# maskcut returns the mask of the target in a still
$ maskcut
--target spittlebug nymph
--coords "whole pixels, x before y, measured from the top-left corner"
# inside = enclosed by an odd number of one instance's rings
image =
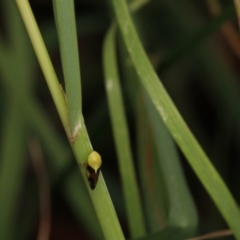
[[[90,186],[92,190],[95,189],[97,183],[100,170],[100,168],[102,163],[101,156],[95,151],[94,151],[88,156],[87,167],[87,176],[89,183]]]

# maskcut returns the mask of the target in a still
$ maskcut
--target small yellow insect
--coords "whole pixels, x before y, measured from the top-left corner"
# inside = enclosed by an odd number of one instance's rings
[[[94,151],[88,156],[87,167],[87,176],[89,183],[90,186],[92,190],[95,189],[98,179],[101,165],[102,163],[101,156],[95,151]]]

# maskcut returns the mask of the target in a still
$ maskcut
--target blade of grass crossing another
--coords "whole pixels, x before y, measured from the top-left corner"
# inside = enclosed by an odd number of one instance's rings
[[[215,203],[229,226],[230,226],[234,233],[236,238],[240,240],[240,213],[235,201],[227,187],[194,137],[190,131],[165,90],[154,70],[142,46],[138,37],[134,26],[132,22],[126,2],[123,0],[112,0],[117,20],[128,51],[131,58],[141,81],[151,100],[173,137],[186,157],[189,163]]]
[[[105,184],[102,174],[100,172],[97,187],[92,191],[89,186],[86,175],[86,168],[81,165],[87,161],[88,156],[92,151],[92,146],[85,126],[83,117],[80,112],[80,119],[78,129],[79,133],[74,142],[70,141],[72,148],[79,166],[79,168],[91,199],[104,235],[105,239],[110,240],[120,240],[125,239],[122,231],[114,208]],[[68,111],[64,95],[59,85],[59,83],[55,73],[39,30],[30,7],[28,1],[24,0],[16,0],[23,19],[35,51],[40,64],[49,87],[50,92],[53,98],[62,122],[70,140],[72,135],[70,132],[68,118],[69,120]],[[74,87],[73,83],[70,87]],[[77,81],[76,77],[74,81]]]
[[[46,48],[45,46],[38,27],[33,14],[30,6],[27,0],[16,0],[18,7],[24,22],[26,28],[33,46],[35,52],[44,75],[52,96],[54,103],[56,107],[61,120],[67,134],[70,135],[70,131],[68,127],[68,117],[66,104],[63,93],[60,86],[55,72]]]

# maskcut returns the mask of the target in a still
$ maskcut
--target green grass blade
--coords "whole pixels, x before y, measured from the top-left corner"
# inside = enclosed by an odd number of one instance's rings
[[[80,73],[79,62],[78,47],[75,17],[74,0],[67,1],[61,0],[53,0],[55,20],[57,27],[60,48],[61,58],[64,76],[66,90],[67,100],[67,104],[69,116],[69,121],[71,132],[72,134],[75,128],[78,124],[80,120],[82,109],[82,101],[81,88]]]
[[[19,9],[31,41],[41,67],[55,104],[57,109],[63,125],[68,135],[70,135],[70,131],[68,127],[68,118],[67,109],[63,93],[60,85],[59,84],[58,80],[53,67],[45,46],[38,27],[32,12],[29,4],[27,0],[16,0]]]
[[[16,0],[23,19],[37,56],[50,90],[52,96],[57,109],[66,132],[70,140],[71,140],[72,135],[76,141],[70,141],[71,145],[80,169],[84,182],[94,206],[94,208],[104,235],[105,239],[110,240],[120,240],[124,238],[118,219],[101,173],[100,173],[97,186],[94,191],[90,189],[86,175],[86,168],[82,166],[87,160],[88,155],[92,152],[92,148],[84,122],[82,115],[80,114],[80,119],[74,131],[73,135],[69,132],[68,112],[65,99],[57,78],[55,74],[50,60],[37,25],[28,2],[25,0]]]
[[[142,197],[145,210],[145,217],[147,225],[149,232],[156,232],[165,227],[167,223],[167,217],[169,208],[168,199],[165,183],[163,179],[163,175],[159,166],[156,159],[157,155],[155,149],[156,149],[153,138],[152,130],[148,116],[147,110],[145,106],[143,96],[138,98],[137,117],[137,140],[138,162],[138,166],[141,184],[141,188],[143,193]]]
[[[145,214],[146,217],[147,215],[148,225],[152,232],[159,231],[160,227],[163,227],[162,220],[164,216],[164,212],[167,212],[168,218],[165,222],[164,227],[165,227],[164,231],[177,228],[189,237],[193,235],[197,227],[198,221],[195,207],[190,195],[183,175],[175,145],[161,118],[154,107],[150,100],[142,90],[141,86],[138,82],[138,77],[133,72],[133,67],[123,67],[126,76],[125,83],[130,86],[130,97],[135,96],[134,92],[139,89],[137,94],[138,114],[137,120],[141,126],[138,126],[138,136],[137,138],[141,146],[139,150],[140,154],[141,164],[139,168],[141,173],[141,180],[143,184],[144,193],[143,196],[145,205],[148,210]],[[162,211],[161,206],[162,204],[164,207],[165,211]],[[123,61],[126,62],[127,55],[125,56]],[[163,193],[164,186],[167,190]],[[162,176],[165,180],[160,180]],[[151,117],[149,122],[148,115]],[[168,204],[163,204],[167,201]],[[148,112],[144,109],[147,108]],[[155,138],[151,137],[152,134]]]
[[[122,178],[123,189],[127,211],[128,220],[130,232],[131,237],[139,237],[145,234],[145,229],[142,211],[141,206],[140,197],[137,184],[136,177],[131,149],[130,144],[129,136],[124,109],[122,96],[117,67],[116,52],[115,44],[116,24],[112,24],[108,32],[104,41],[103,54],[104,64],[105,84],[112,123],[115,142],[117,152],[120,171]]]
[[[70,173],[66,178],[64,182],[62,190],[65,195],[66,201],[70,203],[68,204],[70,205],[74,215],[78,218],[80,222],[83,227],[88,230],[92,237],[95,239],[103,240],[104,236],[101,229],[97,218],[96,217],[92,203],[89,196],[86,192],[84,188],[84,183],[81,178],[79,174],[78,169],[76,169]]]
[[[195,232],[197,228],[198,224],[198,218],[194,203],[188,189],[182,170],[176,147],[170,134],[163,122],[161,118],[154,107],[148,96],[145,93],[145,100],[146,104],[149,114],[153,131],[159,162],[161,166],[162,172],[168,195],[169,203],[169,209],[168,222],[166,228],[179,227],[185,232],[185,236],[191,237]]]
[[[186,157],[189,163],[206,189],[222,214],[227,223],[233,231],[237,239],[240,239],[240,215],[239,210],[231,194],[223,181],[190,131],[165,90],[154,70],[140,42],[133,24],[126,4],[124,0],[113,0],[114,9],[126,46],[134,65],[143,85],[147,92],[152,102],[168,128],[172,136]]]

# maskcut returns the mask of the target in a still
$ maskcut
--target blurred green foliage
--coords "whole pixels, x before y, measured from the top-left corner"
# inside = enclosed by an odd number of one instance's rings
[[[56,111],[15,3],[5,0],[0,3],[0,108],[1,112],[0,123],[1,140],[0,155],[0,239],[36,239],[41,209],[40,186],[41,179],[51,190],[51,215],[51,235],[50,239],[103,239],[95,213],[79,172]],[[227,1],[222,1],[222,11],[216,16],[211,15],[205,1],[159,1],[153,0],[148,4],[135,16],[141,28],[140,34],[144,36],[145,48],[154,67],[161,77],[163,83],[191,130],[197,138],[219,172],[237,201],[240,201],[239,185],[240,153],[239,149],[240,133],[240,114],[239,57],[237,53],[240,44],[234,45],[228,39],[234,36],[233,32],[222,31],[222,26],[228,22],[234,26],[237,32],[235,13],[232,5]],[[127,226],[124,201],[116,158],[116,154],[104,87],[103,75],[102,48],[103,38],[111,22],[109,11],[112,6],[104,1],[82,1],[76,1],[76,11],[83,98],[82,102],[85,121],[93,147],[101,154],[103,161],[102,171],[126,238],[130,237]],[[199,217],[199,235],[205,233],[226,228],[225,224],[214,204],[188,165],[179,151],[186,179],[196,205]],[[59,54],[58,41],[53,16],[52,2],[48,1],[30,1],[32,8],[42,33],[59,79],[63,83],[63,76]],[[131,140],[132,151],[136,159],[139,152],[137,145],[140,135],[135,116],[136,110],[130,95],[123,68],[119,75],[123,75],[122,88]],[[34,167],[32,157],[29,153],[30,142],[36,140],[41,145],[43,170],[40,166],[37,171]],[[142,170],[136,160],[134,165],[139,169],[138,182],[143,184]],[[149,234],[157,230],[149,224],[151,220],[146,220]],[[48,177],[37,178],[38,171],[43,171]],[[145,197],[142,191],[142,201],[147,212]],[[149,147],[151,154],[155,154],[154,147]],[[156,225],[162,226],[160,219]],[[233,239],[231,236],[223,239]],[[162,203],[164,208],[168,204]]]

